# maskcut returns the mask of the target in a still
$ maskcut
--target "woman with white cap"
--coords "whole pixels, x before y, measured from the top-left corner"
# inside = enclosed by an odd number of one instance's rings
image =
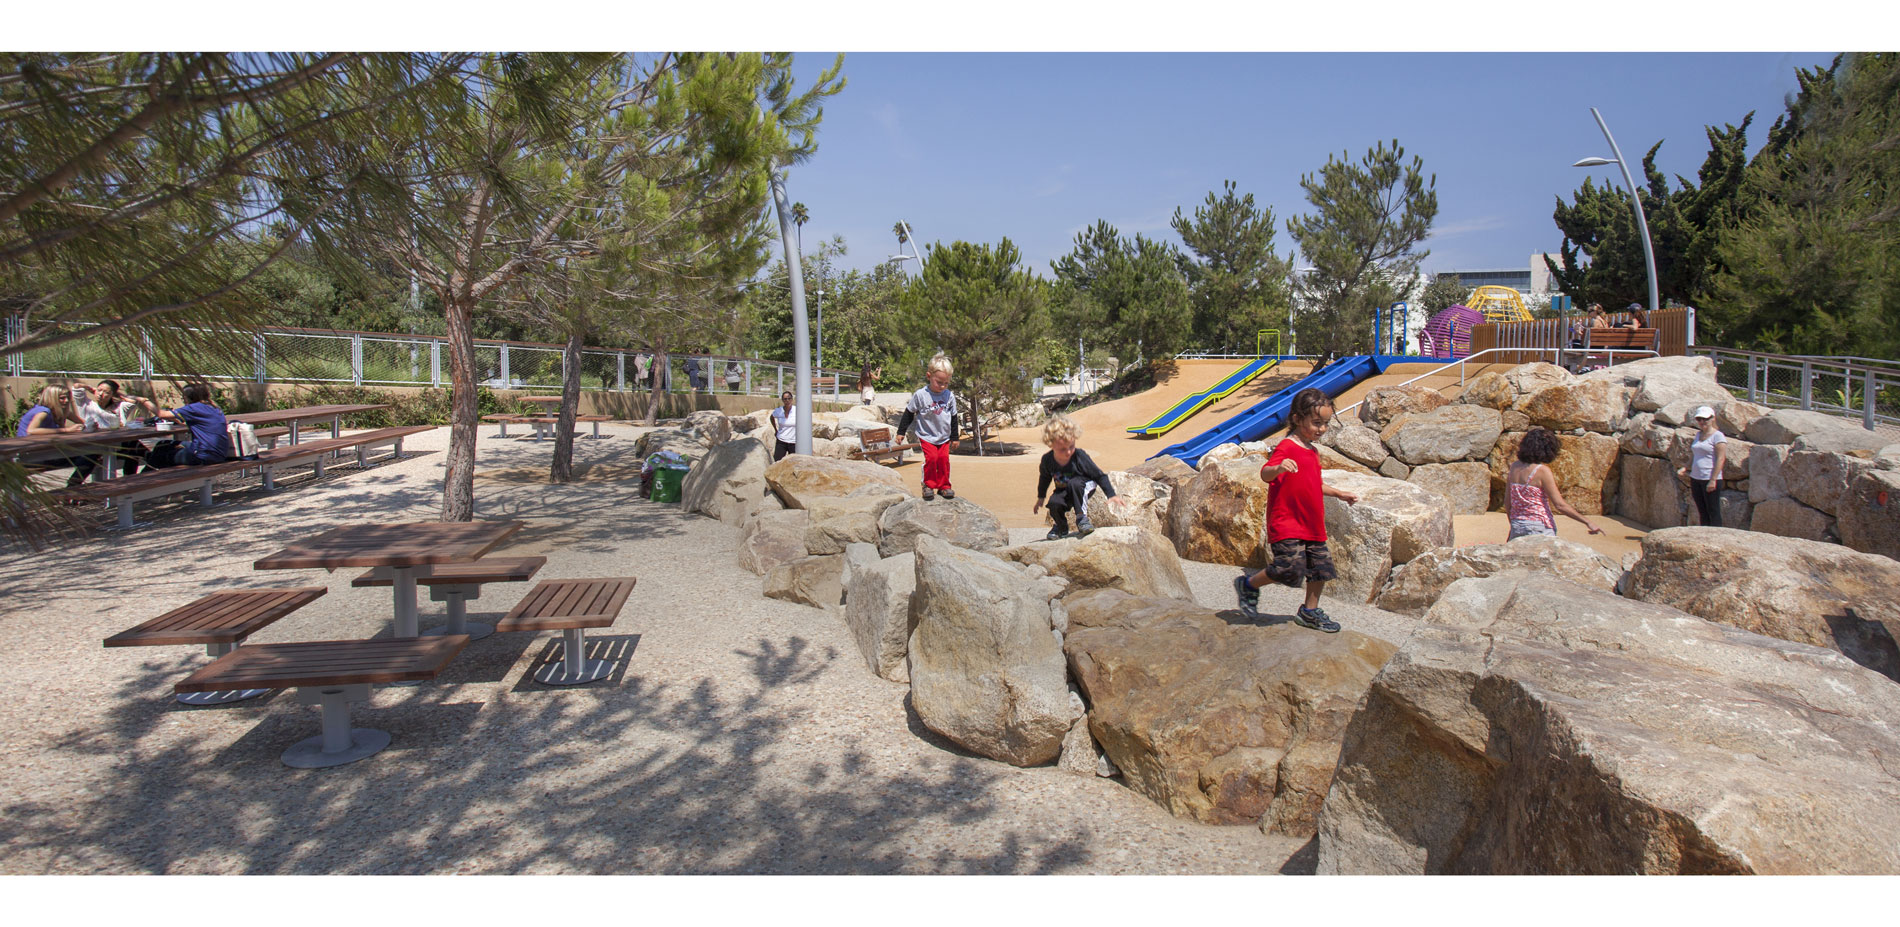
[[[1704,404],[1694,411],[1693,415],[1698,431],[1691,444],[1691,462],[1687,468],[1679,468],[1678,475],[1687,478],[1702,526],[1722,527],[1719,496],[1722,475],[1726,461],[1726,436],[1716,427],[1713,408]]]

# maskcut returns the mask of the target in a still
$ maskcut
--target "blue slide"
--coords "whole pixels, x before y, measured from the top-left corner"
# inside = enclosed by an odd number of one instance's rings
[[[1222,444],[1260,440],[1284,426],[1293,397],[1306,388],[1319,388],[1330,397],[1336,397],[1367,378],[1384,372],[1394,364],[1444,362],[1439,359],[1408,356],[1370,356],[1360,355],[1341,358],[1317,373],[1311,374],[1277,392],[1263,401],[1186,441],[1169,446],[1153,456],[1172,456],[1192,466],[1197,466],[1202,455]]]

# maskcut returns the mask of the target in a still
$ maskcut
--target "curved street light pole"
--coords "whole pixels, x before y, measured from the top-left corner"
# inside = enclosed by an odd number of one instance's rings
[[[812,452],[811,414],[811,394],[812,376],[809,335],[805,305],[801,255],[797,243],[798,235],[792,221],[782,173],[777,164],[768,164],[770,189],[776,208],[784,248],[792,306],[795,377],[796,453],[808,455]]]
[[[1652,244],[1640,198],[1627,164],[1598,109],[1592,106],[1590,110],[1611,148],[1613,157],[1609,159],[1597,158],[1586,158],[1578,161],[1572,166],[1586,167],[1612,163],[1618,164],[1634,207],[1637,224],[1642,239],[1647,275],[1649,303],[1648,310],[1652,312],[1661,308]]]

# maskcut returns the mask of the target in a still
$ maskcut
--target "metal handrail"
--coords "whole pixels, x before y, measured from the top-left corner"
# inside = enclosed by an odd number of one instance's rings
[[[1828,357],[1807,355],[1785,355],[1710,346],[1699,346],[1691,350],[1719,364],[1746,364],[1745,382],[1738,385],[1722,384],[1718,375],[1718,384],[1742,391],[1749,402],[1797,408],[1807,411],[1837,412],[1846,415],[1859,414],[1863,428],[1875,431],[1877,423],[1900,423],[1900,418],[1881,414],[1877,408],[1881,389],[1900,389],[1900,368],[1888,366],[1896,362],[1881,359]],[[1857,385],[1860,391],[1859,409],[1844,404],[1816,400],[1813,387],[1817,375],[1841,378],[1844,392],[1850,394]],[[1777,369],[1799,374],[1800,382],[1797,393],[1791,394],[1770,389],[1768,383],[1770,372]]]
[[[1508,352],[1514,354],[1530,353],[1535,354],[1549,354],[1558,358],[1568,350],[1578,349],[1515,347],[1497,347],[1484,350],[1445,364],[1396,385],[1402,387],[1440,374],[1454,366],[1459,367],[1459,384],[1462,388],[1466,383],[1465,365],[1470,361],[1488,354]],[[1617,354],[1659,356],[1653,349],[1589,349],[1592,355],[1608,355],[1613,365]],[[1363,399],[1335,412],[1336,419],[1364,404]]]

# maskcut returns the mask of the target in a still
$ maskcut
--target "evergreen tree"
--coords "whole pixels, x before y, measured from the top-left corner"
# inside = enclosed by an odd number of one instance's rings
[[[949,356],[955,368],[954,382],[963,412],[973,422],[982,422],[985,415],[1029,399],[1031,379],[1039,374],[1044,360],[1038,353],[1039,340],[1047,332],[1046,287],[1021,266],[1019,249],[1006,237],[995,247],[961,241],[928,247],[928,265],[905,290],[899,302],[901,323],[915,364],[907,382],[914,382],[922,376],[922,360],[939,351]],[[984,453],[979,427],[978,454]]]
[[[1698,321],[1707,341],[1774,352],[1900,357],[1900,157],[1894,152],[1900,135],[1900,54],[1872,53],[1838,56],[1828,68],[1799,71],[1800,89],[1746,170],[1736,218],[1723,233],[1716,252],[1722,266]]]
[[[1193,315],[1191,326],[1193,344],[1227,353],[1253,349],[1259,329],[1277,328],[1286,334],[1288,302],[1287,282],[1291,264],[1274,251],[1275,220],[1270,208],[1256,206],[1253,194],[1237,195],[1235,182],[1228,180],[1220,196],[1210,191],[1203,205],[1195,209],[1191,222],[1177,207],[1171,224],[1193,254],[1193,259],[1183,255],[1179,262],[1189,289]]]
[[[1457,274],[1438,274],[1422,292],[1418,298],[1421,307],[1428,317],[1444,310],[1453,305],[1464,304],[1472,289],[1464,287]]]
[[[1714,251],[1721,229],[1735,216],[1736,198],[1746,164],[1747,130],[1752,121],[1752,112],[1738,125],[1705,128],[1710,148],[1695,182],[1677,175],[1675,189],[1653,165],[1661,140],[1648,150],[1641,165],[1645,185],[1638,190],[1650,231],[1660,297],[1666,303],[1697,303],[1706,299],[1712,277],[1719,269]],[[1609,181],[1600,186],[1590,177],[1566,205],[1559,197],[1553,219],[1564,236],[1559,261],[1544,258],[1559,289],[1579,305],[1601,303],[1610,309],[1648,301],[1648,279],[1641,237],[1627,192]]]
[[[1052,297],[1058,328],[1065,335],[1079,335],[1125,359],[1165,356],[1183,348],[1189,339],[1192,314],[1186,280],[1180,270],[1181,256],[1173,246],[1138,235],[1132,240],[1124,239],[1106,221],[1101,221],[1076,236],[1073,252],[1050,263],[1057,280]]]
[[[1309,269],[1295,279],[1299,306],[1294,324],[1301,352],[1336,356],[1364,352],[1371,341],[1374,310],[1410,295],[1417,267],[1430,251],[1413,249],[1426,238],[1437,209],[1434,175],[1428,180],[1417,156],[1405,165],[1403,148],[1394,140],[1390,149],[1380,142],[1355,165],[1343,154],[1337,159],[1330,156],[1317,175],[1303,175],[1301,184],[1316,213],[1288,221],[1288,229]]]

